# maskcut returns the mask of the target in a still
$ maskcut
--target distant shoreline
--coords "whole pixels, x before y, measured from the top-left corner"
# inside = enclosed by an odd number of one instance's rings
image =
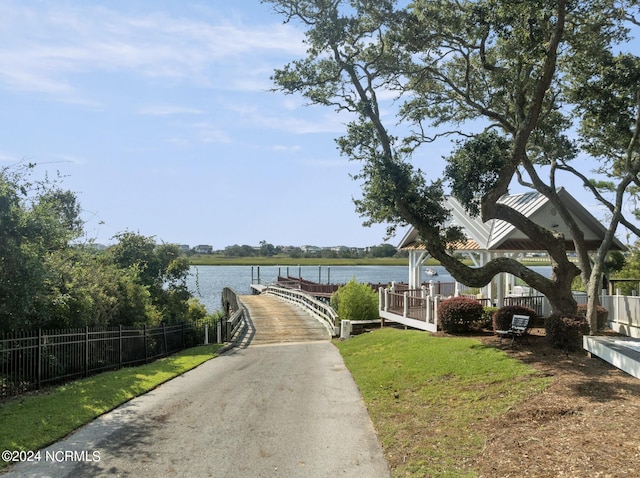
[[[191,265],[216,265],[229,266],[233,265],[244,266],[252,265],[275,266],[281,265],[286,266],[304,265],[309,266],[321,265],[326,266],[335,265],[333,266],[342,265],[352,266],[363,265],[379,265],[400,266],[408,264],[408,258],[357,258],[353,259],[337,258],[314,258],[310,257],[302,258],[292,258],[288,256],[276,256],[266,257],[262,256],[252,257],[230,257],[219,255],[209,255],[203,254],[189,256],[188,258]],[[434,260],[431,265],[437,265],[438,262]]]
[[[310,257],[300,258],[292,258],[288,256],[276,256],[266,257],[262,256],[252,257],[230,257],[214,254],[200,254],[198,255],[193,255],[188,258],[191,265],[196,266],[206,265],[221,266],[294,266],[300,265],[305,266],[364,266],[368,265],[375,266],[408,266],[408,258],[357,258],[353,259],[343,258],[314,258]],[[522,263],[528,266],[547,266],[550,264],[548,260],[542,261],[522,261]],[[429,259],[423,264],[429,266],[441,265],[436,259]]]

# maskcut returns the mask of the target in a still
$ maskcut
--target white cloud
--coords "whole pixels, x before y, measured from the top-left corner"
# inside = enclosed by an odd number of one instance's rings
[[[7,2],[0,6],[0,40],[3,46],[0,56],[0,81],[8,88],[38,92],[63,97],[78,95],[81,88],[79,75],[97,72],[129,72],[142,77],[173,79],[203,86],[229,87],[254,90],[266,88],[264,70],[268,68],[268,57],[298,56],[304,53],[301,33],[287,25],[271,24],[258,27],[251,27],[222,20],[215,23],[189,18],[176,18],[167,13],[157,12],[128,16],[101,6],[69,6],[56,3],[25,6],[19,2]],[[222,83],[217,81],[221,74],[225,76]]]
[[[288,109],[289,114],[276,116],[270,113],[281,109],[269,109],[269,114],[265,113],[265,108],[255,104],[235,103],[227,106],[228,110],[233,111],[241,117],[245,123],[249,123],[259,127],[265,127],[295,134],[330,133],[332,134],[343,133],[345,129],[344,125],[349,119],[350,115],[343,113],[337,113],[322,107],[302,106],[296,110]]]
[[[10,153],[0,151],[0,163],[3,162],[10,162],[12,163],[20,161],[21,158],[18,157]]]
[[[297,152],[302,150],[302,147],[298,145],[276,145],[271,148],[271,149],[276,152],[283,153],[292,153]]]
[[[196,130],[196,134],[199,141],[206,143],[231,143],[231,139],[229,135],[224,131],[217,127],[206,122],[202,122],[194,124]]]
[[[269,116],[255,116],[254,119],[258,125],[289,132],[293,134],[311,134],[322,133],[339,134],[344,133],[345,129],[344,123],[346,122],[341,116],[335,113],[326,113],[319,115],[308,114],[303,116],[285,116],[281,117]]]
[[[205,111],[200,109],[188,107],[179,106],[175,105],[152,105],[148,106],[142,107],[137,112],[142,115],[161,116],[180,115],[184,114],[189,115],[200,115],[205,113]]]
[[[87,162],[86,159],[74,155],[66,154],[51,154],[52,162],[45,164],[56,163],[64,163],[83,164]]]

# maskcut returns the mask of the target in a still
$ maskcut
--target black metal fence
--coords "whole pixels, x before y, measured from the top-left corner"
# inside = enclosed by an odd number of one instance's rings
[[[21,394],[28,391],[101,372],[118,368],[146,363],[196,345],[205,343],[205,327],[214,324],[200,323],[141,328],[123,327],[104,329],[76,329],[9,333],[0,335],[0,399]],[[211,327],[209,334],[215,338],[215,327]]]

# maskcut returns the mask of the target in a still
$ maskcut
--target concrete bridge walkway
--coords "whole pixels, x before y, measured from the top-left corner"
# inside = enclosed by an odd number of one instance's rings
[[[220,356],[95,420],[45,451],[85,452],[91,457],[99,456],[99,461],[70,459],[57,462],[23,463],[13,468],[6,476],[33,477],[101,476],[118,477],[322,477],[335,476],[359,478],[390,477],[388,466],[357,388],[338,351],[331,343],[326,328],[305,313],[270,296],[241,296],[251,315],[251,326],[244,343]]]

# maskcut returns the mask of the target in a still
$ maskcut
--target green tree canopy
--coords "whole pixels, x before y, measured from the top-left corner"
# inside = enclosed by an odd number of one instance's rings
[[[179,252],[178,245],[166,244],[156,245],[154,239],[127,232],[117,235],[118,242],[105,253],[98,252],[88,245],[74,244],[84,233],[80,206],[74,193],[60,188],[58,182],[47,178],[37,181],[30,179],[35,165],[0,169],[0,332],[19,329],[156,324],[162,322],[180,322],[202,316],[202,310],[195,304],[186,286],[189,263]]]
[[[56,182],[48,179],[35,181],[30,178],[34,165],[20,165],[12,168],[8,167],[0,169],[0,327],[5,330],[39,324],[39,315],[47,294],[45,283],[47,276],[47,262],[52,255],[68,247],[68,242],[79,235],[82,223],[79,217],[79,206],[73,193],[61,190]]]
[[[361,173],[355,177],[362,182],[363,198],[356,201],[356,208],[368,223],[411,224],[417,229],[429,253],[441,262],[457,280],[470,286],[484,286],[499,272],[510,272],[546,295],[555,310],[574,313],[576,305],[570,290],[573,278],[581,274],[584,281],[593,285],[619,222],[625,222],[615,201],[608,203],[613,218],[593,266],[582,232],[557,194],[558,171],[582,172],[580,150],[602,161],[603,157],[584,143],[571,140],[573,123],[582,121],[581,133],[595,145],[617,144],[616,151],[627,152],[634,132],[637,111],[624,85],[634,86],[633,61],[626,60],[619,91],[625,99],[610,103],[611,116],[604,111],[606,83],[620,80],[607,58],[626,41],[639,2],[604,0],[581,2],[537,0],[526,2],[498,0],[467,1],[447,0],[416,0],[405,6],[391,0],[347,1],[267,0],[288,21],[298,21],[306,31],[307,57],[278,69],[272,78],[280,91],[301,94],[313,103],[331,106],[353,118],[337,145],[345,156],[362,162]],[[449,213],[443,206],[443,195],[448,191],[460,198],[470,211],[485,220],[496,219],[507,221],[548,250],[552,263],[552,278],[546,278],[509,257],[494,258],[482,267],[468,268],[447,249],[451,241],[461,237],[461,231],[448,225]],[[539,225],[498,200],[515,184],[536,190],[548,197],[571,232],[569,239]],[[441,172],[425,161],[421,169],[416,166],[434,141],[447,136],[463,138],[448,157],[448,168]],[[604,126],[600,137],[584,121],[598,108],[610,126]],[[579,257],[579,268],[566,258],[565,239],[572,240]],[[624,194],[637,179],[633,171],[627,180],[618,175],[614,180]],[[619,109],[627,118],[622,136],[614,112]],[[579,84],[591,85],[595,91],[582,90],[580,101],[574,91]],[[395,103],[384,102],[391,92],[395,95]]]

